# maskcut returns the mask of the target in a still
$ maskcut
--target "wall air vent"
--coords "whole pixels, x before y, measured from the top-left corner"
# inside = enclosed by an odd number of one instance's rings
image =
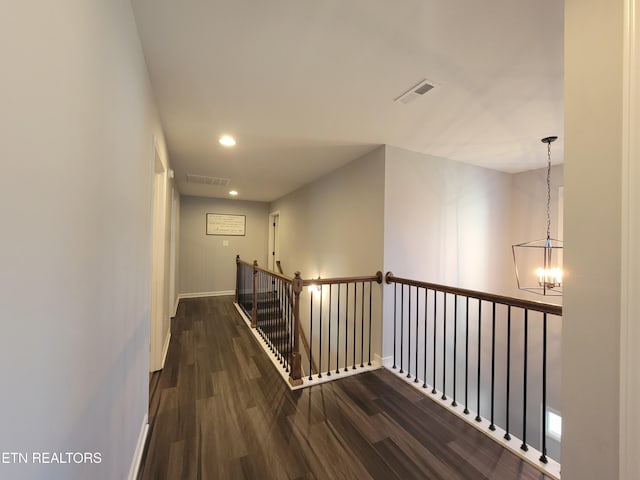
[[[395,99],[394,101],[406,104],[410,103],[418,99],[422,96],[429,91],[434,88],[435,84],[425,79],[420,82]]]
[[[202,184],[214,186],[221,186],[225,187],[230,184],[231,180],[227,178],[205,176],[193,174],[187,174],[186,177],[187,182],[192,183]]]

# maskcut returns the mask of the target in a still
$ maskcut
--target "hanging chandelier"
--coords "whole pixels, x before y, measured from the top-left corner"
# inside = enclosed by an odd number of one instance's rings
[[[547,145],[547,153],[548,161],[546,183],[547,181],[547,196],[546,213],[547,223],[546,238],[530,242],[518,244],[512,246],[517,283],[519,289],[542,295],[553,296],[561,296],[563,283],[562,260],[563,245],[562,241],[551,238],[551,217],[550,213],[551,203],[551,143],[556,140],[557,136],[550,136],[540,140]]]

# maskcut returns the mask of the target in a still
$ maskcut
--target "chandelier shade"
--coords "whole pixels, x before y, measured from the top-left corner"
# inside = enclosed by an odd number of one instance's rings
[[[563,259],[563,241],[547,238],[534,241],[513,245],[512,249],[517,283],[518,288],[532,293],[549,296],[561,296],[563,283],[562,273]]]
[[[547,155],[548,159],[547,170],[547,196],[546,211],[547,225],[546,238],[539,240],[512,245],[512,249],[517,285],[519,289],[533,293],[548,296],[561,296],[563,284],[563,241],[551,238],[551,217],[550,213],[551,197],[551,155],[550,144],[558,138],[551,136],[540,140],[547,145]]]

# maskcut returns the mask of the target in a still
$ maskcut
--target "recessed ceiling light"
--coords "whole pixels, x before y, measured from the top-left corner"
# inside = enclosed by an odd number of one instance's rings
[[[234,190],[230,191],[229,190],[229,194],[233,196],[237,196],[238,194],[238,192]]]
[[[236,142],[234,138],[229,135],[224,135],[220,137],[219,142],[220,144],[224,146],[229,147],[236,145]]]

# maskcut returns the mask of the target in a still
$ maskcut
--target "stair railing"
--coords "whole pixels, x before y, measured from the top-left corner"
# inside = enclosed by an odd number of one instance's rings
[[[550,461],[547,456],[548,330],[550,321],[557,330],[561,326],[562,306],[513,298],[397,277],[390,272],[385,275],[386,284],[393,285],[391,304],[393,323],[393,370],[418,384],[454,407],[464,408],[463,415],[475,414],[474,423],[495,432],[497,427],[502,430],[504,441],[512,441],[511,435],[519,437],[520,449],[526,453],[531,445],[540,451],[539,462],[546,464]],[[559,389],[559,378],[556,374],[554,388]],[[502,408],[496,412],[497,404]]]
[[[318,368],[316,380],[372,365],[373,306],[380,304],[381,288],[374,288],[375,284],[382,285],[383,273],[378,271],[376,275],[317,279],[301,279],[298,271],[295,278],[298,282],[300,293],[306,286],[309,293],[307,315],[302,316],[308,329],[311,346],[309,358],[310,366],[317,361]],[[292,371],[293,381],[298,372]],[[310,372],[308,380],[315,380]]]
[[[299,344],[304,343],[305,335],[302,323],[308,327],[307,357],[309,364],[309,380],[331,375],[357,368],[371,365],[372,347],[373,297],[377,295],[376,305],[380,303],[381,289],[373,289],[374,284],[382,284],[383,274],[379,272],[372,276],[348,277],[321,279],[303,279],[299,271],[292,277],[262,268],[256,262],[248,263],[237,257],[236,302],[250,319],[252,327],[256,329],[289,374],[289,381],[294,387],[302,384],[302,359]],[[305,296],[305,287],[310,287],[309,296]],[[303,302],[305,307],[304,314],[301,309]]]

